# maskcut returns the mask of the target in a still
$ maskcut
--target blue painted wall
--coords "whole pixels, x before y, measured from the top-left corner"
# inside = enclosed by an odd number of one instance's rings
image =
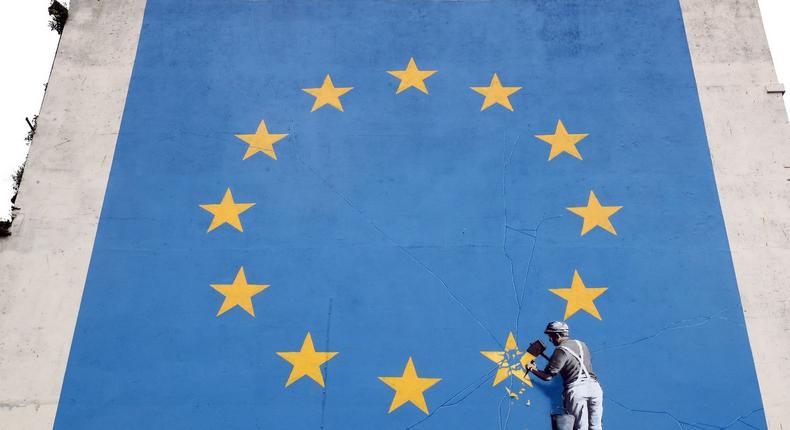
[[[179,1],[149,0],[125,111],[56,421],[56,429],[224,428],[301,429],[545,429],[562,393],[559,381],[526,387],[511,379],[493,388],[495,365],[479,352],[501,350],[510,331],[522,347],[542,336],[546,321],[563,318],[566,302],[547,289],[569,288],[576,269],[588,287],[608,287],[595,302],[602,321],[581,310],[568,319],[573,336],[588,342],[605,394],[604,425],[617,429],[733,429],[766,428],[714,179],[679,5],[672,1],[311,2]],[[420,376],[443,379],[425,392],[429,417],[409,403],[387,414],[394,392],[377,377],[400,375],[410,355]],[[340,352],[324,367],[325,389],[306,377],[285,388],[291,366],[274,353],[297,350],[309,330],[319,351]],[[223,298],[210,284],[230,284],[241,265],[250,283],[271,285],[253,298],[256,318],[237,307],[217,317]],[[226,225],[206,234],[212,216],[197,205],[217,203],[229,186],[237,202],[257,203],[241,215],[243,234]],[[582,219],[564,208],[585,205],[592,189],[604,205],[624,206],[611,217],[617,236],[598,228],[581,237]],[[233,135],[253,132],[262,118],[271,132],[290,134],[275,145],[277,160],[258,154],[242,162],[246,145]],[[583,161],[564,154],[548,162],[549,145],[533,136],[552,133],[559,118],[571,133],[589,133],[578,145]],[[480,112],[483,97],[468,87],[487,85],[495,71],[505,85],[524,87],[510,97],[514,113],[497,105]],[[328,72],[336,85],[355,88],[341,98],[345,112],[327,106],[310,113],[314,98],[301,89],[319,86]],[[411,88],[396,96],[398,80],[385,71],[403,69],[411,56],[421,68],[439,71],[426,81],[430,96]],[[524,390],[517,401],[506,396],[505,386]]]

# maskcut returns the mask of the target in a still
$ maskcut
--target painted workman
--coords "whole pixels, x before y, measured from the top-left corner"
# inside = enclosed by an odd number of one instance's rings
[[[565,413],[574,416],[575,420],[574,430],[602,430],[603,393],[599,380],[593,371],[589,349],[584,342],[570,338],[568,325],[561,321],[553,321],[548,324],[545,331],[550,341],[556,347],[547,365],[543,371],[539,370],[533,361],[527,365],[528,370],[544,381],[549,381],[559,373],[562,377],[564,384],[564,403]]]

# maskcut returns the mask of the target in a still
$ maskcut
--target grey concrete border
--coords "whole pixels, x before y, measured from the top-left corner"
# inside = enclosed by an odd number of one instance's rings
[[[757,0],[680,0],[720,199],[769,429],[790,429],[790,311],[790,218],[787,214],[790,206],[790,129],[781,94],[768,92],[777,81],[763,27]]]
[[[101,1],[91,0],[72,0],[69,19],[59,45],[17,202],[21,209],[12,227],[12,237],[0,239],[0,429],[52,429],[109,173],[128,89],[145,7],[146,0]]]

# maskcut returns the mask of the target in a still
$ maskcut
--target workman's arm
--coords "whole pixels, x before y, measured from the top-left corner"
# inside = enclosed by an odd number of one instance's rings
[[[542,371],[538,369],[534,361],[527,364],[526,369],[534,374],[539,378],[545,381],[549,381],[556,375],[557,375],[564,366],[568,356],[560,349],[558,348],[554,350],[545,369]]]
[[[527,370],[531,372],[539,378],[545,381],[550,381],[553,377],[554,375],[545,372],[538,369],[536,364],[534,362],[530,362],[527,366]]]

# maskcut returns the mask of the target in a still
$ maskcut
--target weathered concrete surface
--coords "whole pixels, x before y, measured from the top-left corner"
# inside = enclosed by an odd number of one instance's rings
[[[770,429],[790,429],[790,311],[790,219],[787,215],[790,202],[790,130],[781,94],[769,94],[766,88],[777,81],[756,0],[682,0],[681,4],[720,198],[767,420]]]
[[[36,137],[31,148],[17,204],[21,209],[14,224],[11,237],[0,241],[0,429],[44,429],[52,427],[64,373],[124,106],[143,15],[145,0],[114,1],[72,0],[69,21],[62,36],[39,119]]]

